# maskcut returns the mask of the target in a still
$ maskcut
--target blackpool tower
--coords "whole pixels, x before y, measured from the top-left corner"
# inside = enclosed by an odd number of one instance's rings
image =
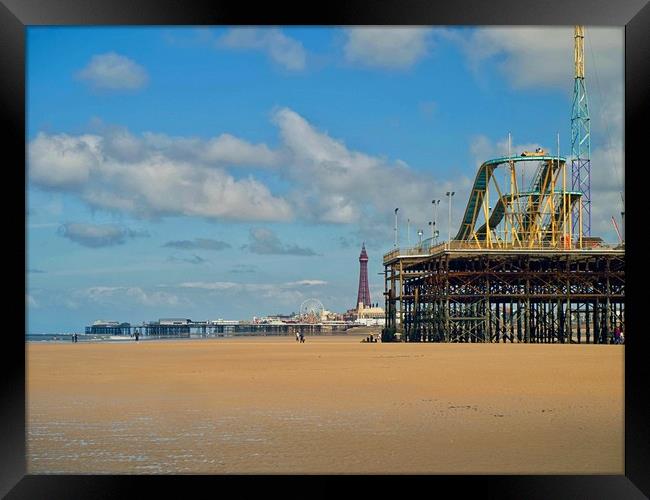
[[[365,242],[362,246],[361,253],[359,257],[360,267],[359,283],[357,303],[357,308],[361,303],[365,307],[370,307],[370,297],[368,281],[368,275],[367,266],[368,258],[365,247]]]

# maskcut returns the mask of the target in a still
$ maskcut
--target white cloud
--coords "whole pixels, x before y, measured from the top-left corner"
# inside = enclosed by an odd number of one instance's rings
[[[223,48],[257,50],[263,52],[275,63],[291,71],[303,71],[306,66],[306,52],[301,42],[284,34],[281,30],[274,28],[249,28],[233,28],[218,38],[215,45],[219,48]]]
[[[139,89],[148,83],[148,76],[146,70],[134,61],[126,57],[113,52],[103,54],[94,55],[86,67],[77,73],[77,77],[88,82],[94,87],[102,89],[121,90],[132,90]]]
[[[264,144],[253,145],[248,143],[229,134],[223,134],[218,137],[207,142],[200,154],[206,162],[212,162],[238,164],[272,165],[276,163],[278,159],[276,155]]]
[[[457,43],[463,51],[471,67],[477,71],[488,71],[493,64],[506,76],[509,83],[515,88],[550,86],[565,88],[570,92],[574,74],[574,38],[573,27],[489,27],[472,30],[444,30],[437,32],[441,36]],[[595,83],[596,69],[601,83],[611,85],[623,83],[623,56],[624,32],[622,28],[587,27],[585,31],[585,66],[588,79]]]
[[[300,115],[287,107],[276,110],[274,120],[280,130],[286,157],[293,159],[282,172],[300,187],[293,192],[292,201],[304,219],[335,223],[354,223],[358,225],[361,236],[368,241],[392,239],[393,209],[400,206],[400,217],[409,217],[420,227],[426,227],[430,217],[431,200],[449,187],[450,183],[434,179],[430,174],[416,172],[402,161],[390,162],[383,158],[368,155],[348,148],[343,141],[332,138],[326,133],[317,129]],[[456,190],[469,183],[469,179],[460,176],[454,182]]]
[[[124,212],[143,217],[156,217],[170,215],[182,215],[242,220],[289,220],[292,216],[291,206],[284,200],[273,196],[267,187],[251,177],[235,179],[222,168],[219,162],[226,159],[215,154],[213,149],[210,161],[196,161],[204,152],[210,149],[212,141],[199,141],[195,139],[175,139],[159,135],[146,135],[141,138],[136,138],[127,133],[117,134],[70,136],[66,134],[40,134],[29,144],[29,180],[39,187],[77,193],[92,207]],[[253,162],[252,151],[258,152],[260,165],[269,164],[268,148],[251,146],[240,140],[229,143],[243,145],[243,157]],[[187,145],[188,141],[198,146],[193,152]],[[232,161],[233,151],[231,146],[228,152]]]
[[[107,136],[107,148],[126,159],[136,159],[146,152],[156,152],[173,159],[200,162],[204,164],[216,166],[225,165],[229,166],[248,165],[271,167],[276,166],[281,159],[278,154],[272,151],[264,144],[252,144],[228,134],[222,134],[216,137],[205,140],[196,138],[172,137],[163,134],[147,132],[139,139],[131,135],[128,131],[121,129],[117,129]]]
[[[70,136],[65,134],[53,135],[48,135],[41,132],[29,144],[29,153],[28,171],[30,178],[47,187],[64,189],[80,187],[89,181],[92,168],[96,168],[101,159],[100,144],[100,138],[92,135]]]
[[[411,27],[388,28],[380,27],[360,27],[345,29],[346,41],[344,47],[344,57],[350,63],[373,67],[397,69],[409,68],[426,56],[429,48],[431,29],[427,28]]]
[[[450,187],[450,183],[434,179],[431,174],[414,171],[402,160],[391,161],[348,148],[343,141],[332,137],[289,108],[278,108],[273,114],[273,122],[278,128],[281,144],[276,150],[264,144],[253,144],[228,134],[209,139],[171,137],[164,134],[145,133],[136,137],[124,129],[105,127],[93,135],[39,134],[28,146],[28,169],[30,182],[41,188],[76,194],[92,208],[126,213],[145,218],[172,216],[197,216],[216,219],[263,221],[286,221],[298,217],[306,221],[341,224],[357,224],[361,236],[367,241],[392,239],[392,210],[399,205],[403,216],[426,228],[432,199]],[[235,179],[225,168],[242,166],[264,169],[288,184],[289,190],[281,196],[274,195],[266,185],[250,175]],[[256,233],[252,246],[273,244],[284,253],[296,253],[308,250],[267,238],[261,242],[262,233]],[[469,183],[469,179],[459,177],[453,181],[455,191]]]

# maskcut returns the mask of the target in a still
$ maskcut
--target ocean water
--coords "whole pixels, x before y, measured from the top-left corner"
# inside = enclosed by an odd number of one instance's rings
[[[72,342],[72,334],[26,334],[25,339],[28,342],[43,342],[41,341],[50,342]],[[80,342],[85,335],[79,335],[78,338]]]
[[[72,343],[72,333],[67,334],[26,334],[25,337],[26,342],[59,342]],[[109,335],[89,335],[78,333],[78,342],[99,341],[122,341],[135,340],[131,337],[125,336],[119,339],[113,338]]]
[[[289,337],[294,338],[294,333],[263,332],[251,331],[245,332],[214,334],[202,335],[198,334],[184,335],[143,335],[139,337],[139,341],[156,340],[181,340],[214,339],[219,339],[243,337]],[[104,334],[80,334],[78,336],[78,342],[100,341],[111,342],[134,342],[135,338],[127,335],[119,336]],[[67,342],[72,343],[72,334],[26,334],[25,338],[26,342]],[[315,334],[307,334],[308,337],[343,336],[348,336],[348,331],[341,332],[331,332]]]
[[[116,336],[105,334],[86,334],[78,333],[78,342],[95,342],[99,341],[108,342],[134,342],[136,338],[126,335],[120,336]],[[26,334],[25,337],[26,342],[47,342],[72,343],[72,334]],[[199,335],[184,336],[170,335],[166,336],[162,335],[158,336],[140,336],[138,341],[157,340],[184,340],[204,338],[215,338],[232,337],[232,334],[219,334],[221,335],[198,336]],[[235,336],[250,336],[249,334],[243,333]]]

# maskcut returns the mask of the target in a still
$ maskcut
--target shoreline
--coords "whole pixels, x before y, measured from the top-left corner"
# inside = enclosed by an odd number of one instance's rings
[[[292,333],[268,333],[264,334],[255,332],[250,333],[197,335],[185,336],[151,336],[141,335],[138,341],[144,341],[149,342],[167,340],[199,340],[222,339],[252,337],[267,337],[292,338],[296,335]],[[330,337],[365,336],[371,334],[380,336],[382,327],[355,327],[345,331],[335,332],[327,332],[315,334],[306,333],[305,338]],[[25,339],[25,343],[72,343],[71,338],[72,334],[28,334]],[[119,336],[78,334],[78,339],[80,343],[123,342],[136,342],[134,336]],[[39,340],[39,336],[45,337]]]

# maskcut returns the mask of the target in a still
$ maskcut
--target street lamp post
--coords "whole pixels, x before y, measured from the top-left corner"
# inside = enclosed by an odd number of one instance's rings
[[[435,228],[437,224],[437,220],[438,208],[441,200],[439,199],[437,200],[432,200],[433,210],[433,219],[432,230],[432,234],[435,235]]]
[[[423,230],[419,229],[417,235],[418,233],[419,239],[419,247],[423,246],[422,245],[422,242]]]
[[[452,191],[449,191],[445,193],[448,198],[449,202],[448,204],[449,208],[448,231],[448,249],[450,248],[451,236],[451,204],[452,198],[455,194],[456,193]]]
[[[394,245],[396,249],[398,246],[398,220],[397,215],[399,208],[395,208],[394,212],[395,216],[395,224],[394,228],[395,236],[395,241]]]

